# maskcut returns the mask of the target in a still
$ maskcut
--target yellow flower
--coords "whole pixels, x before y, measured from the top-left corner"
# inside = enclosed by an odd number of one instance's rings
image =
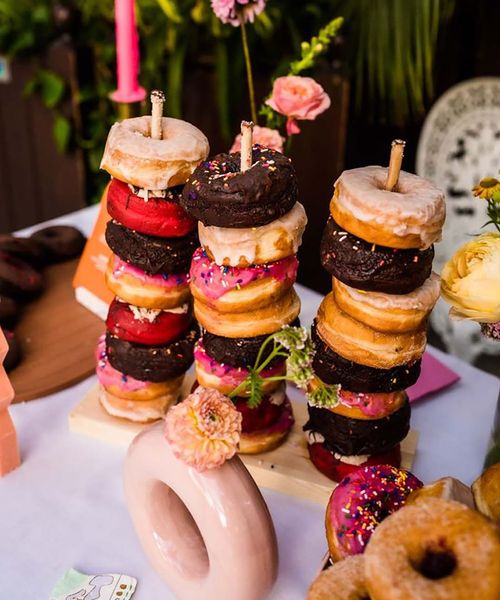
[[[481,180],[472,190],[473,195],[480,198],[488,200],[492,199],[494,195],[500,194],[500,182],[498,179],[491,177],[486,177]]]
[[[493,232],[483,234],[468,242],[456,251],[453,257],[445,264],[441,276],[441,295],[451,305],[450,316],[455,318],[470,319],[483,323],[495,323],[500,321],[500,233]]]

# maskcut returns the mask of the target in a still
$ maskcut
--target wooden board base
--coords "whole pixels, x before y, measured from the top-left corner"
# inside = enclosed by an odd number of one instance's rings
[[[300,498],[326,505],[335,483],[317,471],[309,459],[305,437],[301,427],[307,421],[307,407],[297,390],[291,390],[292,403],[296,422],[285,443],[273,451],[257,455],[239,455],[259,486]],[[110,443],[128,445],[132,440],[145,426],[122,419],[113,417],[104,410],[98,400],[98,386],[95,385],[69,415],[69,426],[71,431],[91,436]],[[418,441],[418,433],[412,430],[401,444],[402,468],[411,469]],[[187,376],[185,384],[187,390],[190,386],[191,379]]]
[[[23,357],[20,363],[9,375],[15,394],[14,402],[22,402],[42,397],[58,391],[75,384],[92,374],[95,369],[95,349],[99,335],[104,332],[104,322],[76,302],[72,285],[72,279],[79,260],[78,259],[47,267],[43,272],[45,287],[41,297],[25,306],[15,331],[22,347]]]

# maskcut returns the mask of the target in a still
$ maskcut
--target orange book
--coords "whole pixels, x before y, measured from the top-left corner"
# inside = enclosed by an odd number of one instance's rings
[[[99,213],[93,230],[85,246],[73,280],[73,285],[77,301],[105,321],[109,305],[113,299],[113,293],[106,287],[104,275],[107,266],[108,260],[112,253],[105,240],[105,233],[106,225],[110,218],[106,208],[106,189],[101,200]]]

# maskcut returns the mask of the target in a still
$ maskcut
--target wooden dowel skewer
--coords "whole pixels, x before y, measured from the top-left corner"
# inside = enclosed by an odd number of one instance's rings
[[[241,159],[240,169],[242,173],[247,170],[251,167],[252,163],[253,129],[255,123],[246,121],[241,121],[241,152],[240,150]]]
[[[165,101],[165,97],[164,93],[158,90],[153,90],[151,93],[150,98],[152,106],[151,119],[151,138],[156,139],[162,139],[162,125],[163,105]]]
[[[402,161],[404,154],[404,150],[406,142],[400,139],[392,140],[390,159],[387,178],[385,188],[388,191],[392,191],[397,185],[401,168]]]

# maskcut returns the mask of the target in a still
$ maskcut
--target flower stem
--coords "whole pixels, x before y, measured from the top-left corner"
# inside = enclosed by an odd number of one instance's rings
[[[254,87],[252,68],[245,22],[243,13],[240,10],[239,15],[240,26],[242,39],[242,43],[245,61],[247,77],[249,96],[250,106],[252,121],[257,125],[257,118]]]

